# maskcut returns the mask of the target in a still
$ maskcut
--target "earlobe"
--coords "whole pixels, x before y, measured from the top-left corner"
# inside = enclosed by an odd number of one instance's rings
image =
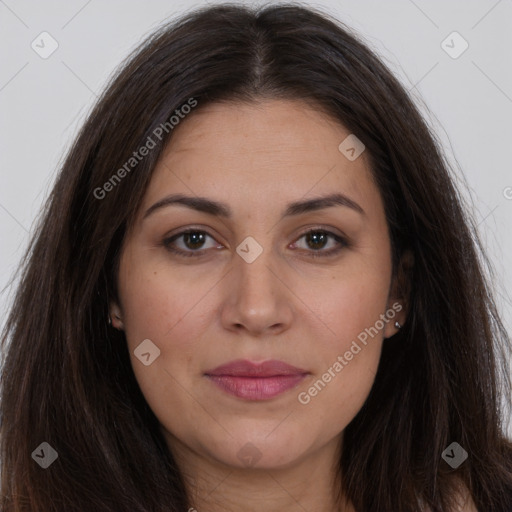
[[[409,309],[411,285],[414,262],[414,256],[411,250],[406,250],[400,259],[396,275],[394,276],[388,303],[386,317],[393,319],[387,323],[385,330],[385,339],[394,335],[402,328],[406,321]]]
[[[119,330],[123,330],[124,326],[122,319],[122,313],[120,308],[116,303],[112,301],[109,306],[108,321],[111,326]]]
[[[402,326],[405,321],[405,316],[404,309],[400,301],[396,301],[390,305],[386,311],[385,316],[387,319],[386,324],[384,330],[384,338],[389,338],[393,336],[402,329]]]

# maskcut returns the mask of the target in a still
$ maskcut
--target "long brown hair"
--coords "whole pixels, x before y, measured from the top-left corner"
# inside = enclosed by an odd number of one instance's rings
[[[197,101],[196,109],[215,101],[253,102],[263,98],[302,99],[342,123],[365,144],[384,203],[393,248],[394,270],[398,271],[404,250],[415,256],[409,279],[410,294],[408,319],[400,332],[385,342],[376,381],[365,404],[345,430],[340,466],[343,489],[359,512],[417,512],[420,501],[436,512],[449,511],[459,482],[465,484],[481,512],[512,511],[512,446],[503,431],[500,395],[511,393],[505,354],[511,343],[497,313],[474,224],[453,184],[449,168],[437,142],[403,87],[356,35],[326,13],[290,4],[253,9],[232,4],[199,9],[156,31],[121,67],[89,116],[71,148],[40,217],[35,236],[20,265],[21,281],[1,339],[5,357],[1,377],[1,510],[5,512],[95,511],[102,512],[185,511],[190,505],[182,476],[134,377],[124,334],[107,325],[107,301],[117,298],[116,276],[121,244],[137,210],[163,148],[172,140],[171,116],[185,104]],[[443,450],[455,441],[469,453],[468,459],[454,470],[442,458]],[[167,127],[153,150],[125,166],[161,125]],[[44,441],[55,450],[59,457],[44,470],[35,459]]]

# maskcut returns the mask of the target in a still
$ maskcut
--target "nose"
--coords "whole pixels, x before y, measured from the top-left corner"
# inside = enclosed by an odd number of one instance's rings
[[[224,284],[226,290],[221,312],[221,321],[225,329],[235,331],[244,331],[254,336],[262,336],[266,334],[277,334],[284,331],[290,327],[293,316],[293,295],[283,269],[273,255],[271,250],[265,250],[250,264],[237,254],[234,256],[233,266]]]

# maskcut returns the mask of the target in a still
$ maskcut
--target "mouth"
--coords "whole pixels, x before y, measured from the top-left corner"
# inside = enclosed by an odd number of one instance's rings
[[[271,360],[260,363],[255,363],[245,360],[236,360],[208,371],[204,375],[213,383],[226,393],[243,399],[257,401],[270,399],[282,394],[298,385],[310,372],[290,365],[281,361]]]

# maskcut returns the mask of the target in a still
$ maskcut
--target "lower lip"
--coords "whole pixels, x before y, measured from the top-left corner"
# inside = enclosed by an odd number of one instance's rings
[[[283,393],[295,387],[305,378],[307,374],[295,374],[293,375],[288,375],[265,377],[243,377],[223,375],[221,376],[207,375],[207,377],[223,390],[229,394],[248,400],[263,400],[270,399]]]

